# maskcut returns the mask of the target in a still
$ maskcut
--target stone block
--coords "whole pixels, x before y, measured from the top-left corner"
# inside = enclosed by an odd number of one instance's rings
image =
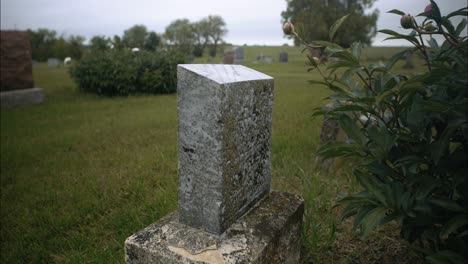
[[[183,224],[179,222],[177,212],[168,215],[160,220],[128,238],[125,242],[125,252],[126,262],[130,264],[144,264],[148,263],[163,264],[238,264],[242,263],[257,264],[296,264],[301,262],[301,241],[300,237],[303,212],[304,208],[302,199],[294,194],[273,191],[262,200],[252,209],[236,222],[220,236],[215,235]]]
[[[19,31],[1,31],[0,34],[0,91],[7,91],[23,89],[29,89],[34,87],[32,71],[32,65],[31,48],[28,33]]]
[[[0,92],[0,105],[4,108],[20,106],[25,105],[38,104],[43,102],[44,98],[44,93],[43,89],[39,88],[32,88],[28,89],[25,89],[9,91]]]
[[[270,190],[270,158],[271,124],[273,89],[273,78],[261,73],[240,65],[187,64],[178,66],[178,151],[179,203],[180,221],[187,225],[205,230],[219,235],[234,222]]]

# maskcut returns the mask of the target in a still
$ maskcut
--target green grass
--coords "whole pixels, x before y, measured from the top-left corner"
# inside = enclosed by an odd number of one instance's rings
[[[127,237],[175,209],[177,205],[176,95],[150,96],[132,96],[125,98],[105,98],[77,92],[65,68],[50,68],[43,65],[34,68],[35,85],[46,90],[46,101],[40,105],[1,110],[1,150],[0,155],[1,183],[1,260],[6,263],[86,263],[124,263],[123,242]],[[307,259],[327,263],[339,229],[335,224],[337,211],[330,209],[338,193],[356,188],[352,178],[348,173],[328,176],[319,174],[314,167],[314,153],[318,143],[321,120],[311,118],[312,109],[322,104],[322,100],[329,92],[322,87],[310,87],[306,80],[318,79],[317,72],[307,73],[303,55],[297,47],[264,47],[245,47],[245,65],[275,77],[272,148],[272,174],[273,188],[302,194],[306,201],[306,213],[304,233],[304,245]],[[290,63],[252,64],[259,53],[275,58],[282,49],[288,51]],[[348,255],[357,254],[359,247]],[[196,61],[207,61],[203,58]]]

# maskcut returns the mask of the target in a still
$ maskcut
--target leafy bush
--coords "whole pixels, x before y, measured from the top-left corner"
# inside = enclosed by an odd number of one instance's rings
[[[77,84],[80,90],[107,96],[125,95],[142,93],[163,94],[176,92],[176,80],[177,64],[184,63],[184,56],[174,51],[158,52],[140,51],[134,53],[128,50],[111,50],[107,51],[97,51],[91,53],[73,66],[70,70],[71,75]]]
[[[335,142],[324,145],[318,151],[324,158],[352,156],[357,158],[357,164],[353,172],[364,191],[344,196],[336,205],[346,205],[342,215],[342,219],[354,216],[355,228],[360,230],[364,238],[377,226],[395,220],[401,225],[401,236],[411,242],[419,242],[419,248],[429,263],[468,263],[468,108],[468,43],[466,35],[462,33],[467,23],[465,18],[455,27],[449,20],[456,16],[468,16],[468,8],[463,8],[442,17],[436,2],[432,1],[419,16],[424,19],[419,24],[414,17],[395,9],[390,12],[401,16],[402,27],[412,31],[407,35],[388,30],[379,31],[391,36],[387,39],[405,39],[415,46],[409,50],[420,52],[425,61],[427,70],[421,74],[405,75],[391,71],[393,67],[406,51],[396,54],[389,62],[365,65],[360,61],[361,43],[353,43],[350,49],[345,49],[329,41],[304,42],[296,33],[292,24],[286,23],[283,28],[285,32],[294,35],[310,48],[322,48],[331,59],[325,69],[320,64],[320,59],[309,56],[310,69],[319,71],[324,80],[310,83],[325,85],[335,93],[326,98],[332,101],[332,106],[319,108],[316,113],[337,121],[348,136],[346,142]],[[343,17],[330,28],[331,41],[339,27],[347,18]],[[442,35],[445,40],[439,45],[432,35]],[[426,45],[422,36],[430,36]]]

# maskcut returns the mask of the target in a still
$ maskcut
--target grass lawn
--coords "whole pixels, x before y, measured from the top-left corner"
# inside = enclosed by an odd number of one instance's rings
[[[45,102],[40,105],[1,110],[1,150],[0,154],[1,182],[1,260],[5,263],[124,263],[123,242],[127,237],[175,209],[177,205],[176,95],[132,96],[125,98],[105,98],[77,92],[64,67],[54,68],[41,65],[34,68],[35,87],[45,88]],[[305,57],[297,47],[267,47],[245,47],[245,65],[275,77],[273,114],[272,169],[273,188],[302,194],[306,201],[306,214],[304,228],[304,245],[306,259],[320,263],[395,263],[379,261],[386,252],[406,254],[406,246],[397,239],[392,229],[381,229],[369,238],[375,246],[370,248],[367,242],[360,242],[349,229],[350,224],[335,225],[339,210],[331,209],[337,194],[357,188],[349,173],[345,172],[335,175],[321,175],[314,167],[314,153],[318,143],[321,119],[311,117],[314,108],[324,103],[321,99],[329,93],[325,88],[308,86],[307,80],[319,78],[315,72],[306,73]],[[282,49],[289,52],[289,64],[252,64],[259,53],[275,58]],[[368,60],[386,59],[390,54],[384,50],[369,50],[365,55]],[[205,62],[206,58],[195,60]],[[406,263],[404,258],[398,263]]]

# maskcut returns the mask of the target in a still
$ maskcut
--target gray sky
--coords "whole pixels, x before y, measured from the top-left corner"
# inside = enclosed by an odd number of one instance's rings
[[[29,28],[33,29],[42,28],[54,29],[60,34],[71,35],[81,35],[89,39],[95,35],[122,35],[124,30],[136,24],[144,24],[150,30],[162,33],[167,25],[172,21],[179,18],[187,18],[193,22],[209,15],[221,15],[227,24],[229,32],[225,39],[228,42],[239,45],[246,44],[279,45],[292,42],[284,38],[281,28],[281,12],[286,9],[286,0],[137,0],[72,0],[1,0],[1,30],[14,29],[23,30]],[[399,16],[386,13],[387,11],[396,8],[414,15],[422,12],[429,1],[423,0],[379,0],[373,5],[380,10],[378,25],[379,29],[389,28],[397,31],[405,32],[399,27]],[[440,0],[438,3],[443,14],[467,5],[466,0]],[[375,38],[374,45],[401,45],[403,42],[393,41],[381,42],[386,37],[380,34]]]

